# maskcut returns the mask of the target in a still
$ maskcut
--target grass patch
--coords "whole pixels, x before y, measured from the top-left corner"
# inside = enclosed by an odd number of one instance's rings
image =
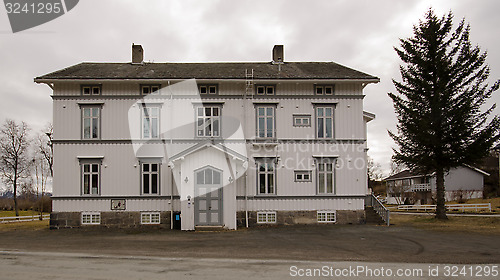
[[[35,231],[47,229],[49,228],[49,220],[47,220],[41,221],[37,220],[35,221],[23,222],[1,223],[0,226],[0,232],[11,231],[21,230],[26,231]]]
[[[39,212],[37,211],[27,210],[29,211],[19,211],[19,216],[35,216],[39,215]],[[15,215],[15,211],[0,211],[0,217],[14,217]],[[45,214],[50,214],[48,213],[42,213]]]
[[[438,220],[432,215],[426,216],[404,215],[391,215],[391,225],[400,226],[411,226],[423,229],[432,230],[452,232],[463,232],[487,234],[496,235],[500,235],[500,217],[462,217],[456,216],[448,217],[448,220]]]

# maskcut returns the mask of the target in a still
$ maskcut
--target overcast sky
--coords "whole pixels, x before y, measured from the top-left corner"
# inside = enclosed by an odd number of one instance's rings
[[[394,1],[349,0],[341,1],[258,1],[224,1],[169,1],[81,0],[79,4],[67,14],[45,24],[23,32],[12,34],[5,9],[0,10],[0,93],[2,97],[0,104],[0,120],[7,118],[26,121],[37,131],[52,119],[51,90],[47,86],[33,83],[33,78],[84,61],[107,62],[127,62],[131,60],[131,43],[142,44],[145,51],[145,60],[157,62],[260,61],[270,61],[272,47],[276,44],[285,44],[285,61],[333,61],[379,77],[382,82],[365,87],[364,109],[377,115],[376,121],[370,122],[368,134],[369,155],[387,170],[394,145],[386,131],[395,129],[396,119],[391,102],[386,93],[395,91],[391,79],[400,80],[399,67],[400,61],[392,47],[399,45],[398,39],[411,36],[413,27],[431,6],[439,16],[452,10],[455,16],[455,24],[464,17],[471,25],[471,40],[489,53],[487,62],[491,67],[491,81],[500,78],[499,0],[478,0],[420,1],[416,0]],[[498,92],[492,98],[491,103],[499,101]]]

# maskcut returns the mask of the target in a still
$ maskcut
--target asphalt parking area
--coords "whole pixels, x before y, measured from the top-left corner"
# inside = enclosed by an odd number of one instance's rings
[[[13,250],[43,252],[89,253],[128,256],[140,256],[204,258],[292,260],[327,261],[399,262],[412,263],[498,263],[500,259],[500,247],[499,236],[469,233],[441,232],[430,231],[408,227],[395,227],[360,225],[304,225],[294,226],[244,229],[236,231],[218,232],[186,232],[154,229],[140,230],[125,230],[92,228],[53,230],[23,230],[0,232],[0,250]]]

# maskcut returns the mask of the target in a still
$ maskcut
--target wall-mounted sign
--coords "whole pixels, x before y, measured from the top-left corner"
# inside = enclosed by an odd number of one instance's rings
[[[126,208],[126,206],[125,199],[112,199],[111,202],[111,210],[125,210]]]

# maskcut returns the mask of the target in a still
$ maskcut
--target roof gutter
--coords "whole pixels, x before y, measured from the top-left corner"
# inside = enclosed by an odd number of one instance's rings
[[[212,81],[216,80],[225,81],[239,81],[243,82],[247,81],[243,78],[239,79],[230,78],[232,79],[217,78],[211,79],[198,79],[194,78],[178,79],[146,79],[148,78],[140,79],[135,78],[133,79],[122,78],[112,79],[107,78],[103,79],[96,78],[92,79],[84,78],[86,79],[64,79],[54,78],[50,79],[44,78],[35,78],[34,81],[36,83],[43,83],[66,82],[93,82],[97,81],[102,82],[142,82],[146,81],[151,82],[183,81],[193,79],[203,81]],[[272,78],[267,79],[254,79],[254,81],[259,82],[279,81],[284,82],[316,82],[320,83],[325,82],[333,82],[340,83],[359,82],[365,85],[371,83],[376,83],[380,82],[380,78],[368,79],[310,79],[306,78],[302,79],[294,79]]]

